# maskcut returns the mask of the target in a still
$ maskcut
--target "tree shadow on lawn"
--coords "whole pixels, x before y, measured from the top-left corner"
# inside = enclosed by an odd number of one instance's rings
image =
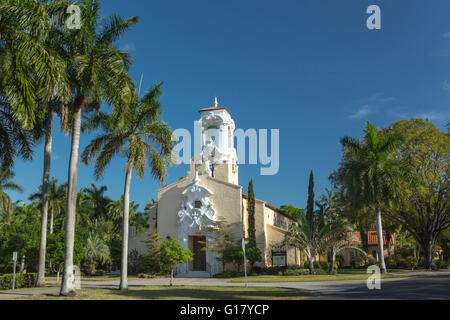
[[[257,287],[253,288],[233,287],[194,287],[196,288],[181,286],[161,286],[153,287],[131,288],[127,292],[123,292],[116,290],[111,290],[111,294],[117,295],[117,299],[124,298],[160,300],[189,300],[193,299],[204,300],[287,300],[291,299],[295,300],[308,298],[312,295],[306,291],[289,288],[263,288]]]

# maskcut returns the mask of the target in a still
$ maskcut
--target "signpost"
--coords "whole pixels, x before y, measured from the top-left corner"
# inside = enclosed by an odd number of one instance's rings
[[[247,276],[247,268],[246,257],[245,242],[245,238],[242,238],[242,247],[244,255],[244,265],[245,281],[245,287],[248,287]]]
[[[15,288],[15,276],[16,270],[17,254],[18,256],[17,252],[13,252],[13,260],[14,264],[13,269],[13,275],[12,286],[12,290],[16,289]]]

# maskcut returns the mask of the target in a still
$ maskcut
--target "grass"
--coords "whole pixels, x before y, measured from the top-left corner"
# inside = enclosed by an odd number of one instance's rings
[[[339,272],[339,274],[366,274],[366,269],[340,269]],[[412,270],[406,269],[387,269],[388,273],[405,272],[409,272]]]
[[[145,287],[130,287],[128,291],[123,292],[116,289],[90,289],[78,291],[76,297],[61,297],[56,293],[38,295],[18,298],[14,300],[298,300],[307,298],[312,295],[302,290],[279,288],[247,287],[249,288],[239,287],[218,287],[176,286],[172,287],[166,286],[147,286]]]
[[[81,281],[109,281],[120,280],[120,276],[112,275],[107,275],[103,276],[83,276],[81,277]],[[49,281],[49,280],[56,281],[57,277],[53,275],[51,276],[46,276],[46,280]],[[134,276],[130,276],[129,274],[128,279],[134,279],[138,277]],[[61,282],[62,280],[62,274],[59,279]]]
[[[248,277],[248,283],[266,283],[289,282],[305,282],[328,281],[335,281],[358,280],[367,280],[370,275],[365,273],[363,274],[349,274],[327,275],[317,275],[287,276],[268,275],[258,276],[252,276]],[[382,279],[402,278],[407,277],[413,276],[414,275],[396,274],[386,274],[382,275]],[[245,283],[245,277],[241,277],[230,280],[229,282],[234,283]]]
[[[20,288],[13,290],[0,290],[0,293],[9,293],[22,292],[31,291],[39,289],[45,289],[50,288],[59,287],[59,285],[53,284],[46,284],[46,286],[44,287],[38,288],[40,287],[26,288]]]

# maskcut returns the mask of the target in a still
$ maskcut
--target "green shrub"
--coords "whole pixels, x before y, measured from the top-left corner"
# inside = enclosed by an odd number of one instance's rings
[[[330,269],[330,263],[326,261],[322,261],[324,262],[319,262],[319,267],[320,269],[328,272]]]
[[[418,259],[413,256],[409,256],[405,259],[407,264],[408,269],[414,270],[413,269],[417,268],[418,264]]]
[[[450,262],[448,261],[443,261],[439,260],[435,262],[437,270],[438,269],[448,269],[449,267]]]
[[[401,269],[405,269],[409,267],[408,263],[406,259],[400,256],[399,258],[398,256],[396,260],[397,268]]]
[[[287,266],[288,271],[290,269],[292,270],[303,269],[301,266],[297,265],[291,265]]]
[[[341,262],[339,261],[335,261],[334,266],[334,271],[339,270],[339,269],[341,266]]]
[[[302,270],[300,269],[289,269],[285,271],[283,275],[286,276],[298,276],[302,274]]]
[[[104,270],[98,269],[100,270],[96,270],[95,272],[95,276],[104,276],[106,275],[106,271]]]
[[[37,279],[37,274],[33,273],[30,273],[26,274],[16,274],[15,283],[15,287],[16,289],[23,288],[30,288],[35,287],[35,286]],[[0,290],[8,290],[12,289],[12,285],[13,275],[11,274],[3,274],[5,275],[0,275]]]
[[[377,265],[377,259],[375,257],[371,256],[369,256],[368,259],[368,264],[369,266],[373,265]]]
[[[406,259],[407,257],[415,255],[414,254],[414,246],[411,244],[405,244],[399,249],[399,253],[401,256],[402,257]]]
[[[279,275],[281,271],[281,276],[286,269],[287,271],[287,268],[285,267],[270,267],[262,270],[261,273],[263,275]]]
[[[365,255],[356,255],[356,256],[352,258],[351,263],[352,268],[357,269],[366,267],[368,264],[368,257]]]
[[[397,268],[397,262],[393,257],[389,257],[387,258],[386,258],[385,262],[386,268],[390,269],[394,269]]]
[[[314,272],[315,275],[325,275],[329,274],[329,270],[319,269],[315,269]]]
[[[330,267],[330,263],[326,261],[315,261],[314,263],[314,267],[315,271],[317,269],[328,271],[329,271]],[[309,265],[308,263],[308,267],[309,269]]]
[[[159,256],[154,257],[156,256],[149,254],[144,254],[140,256],[136,267],[136,271],[139,273],[156,273],[160,271],[161,269],[160,265]]]

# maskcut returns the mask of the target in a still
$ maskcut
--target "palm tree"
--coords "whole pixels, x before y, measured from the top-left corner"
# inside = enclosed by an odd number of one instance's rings
[[[3,86],[2,94],[10,101],[15,117],[27,128],[33,127],[36,140],[45,135],[44,154],[44,166],[42,182],[41,229],[38,276],[37,286],[45,285],[44,271],[45,261],[46,236],[48,212],[48,193],[52,145],[53,113],[69,102],[71,97],[70,87],[66,76],[67,62],[57,49],[58,45],[55,41],[55,28],[58,21],[64,18],[67,7],[67,0],[40,1],[14,0],[4,0],[0,6],[0,15],[2,19],[0,23],[0,29],[4,38],[4,47],[0,47],[0,59],[2,63],[0,67],[0,80]],[[65,124],[66,117],[61,117],[63,123]]]
[[[116,230],[116,232],[120,232],[120,228],[122,224],[123,218],[124,199],[123,194],[120,199],[116,201],[111,201],[107,206],[107,214],[108,220],[112,221],[114,223],[114,227]],[[135,215],[135,213],[138,209],[139,205],[134,203],[134,201],[130,201],[129,208],[129,217],[131,222],[133,220],[132,219]]]
[[[337,254],[346,249],[353,249],[362,252],[365,256],[366,254],[359,246],[359,239],[354,234],[350,232],[351,230],[347,225],[347,221],[342,216],[343,208],[339,205],[337,195],[331,190],[325,188],[326,195],[321,195],[316,204],[318,206],[326,224],[334,230],[333,236],[326,240],[326,245],[329,251],[331,260],[330,263],[330,273],[334,273],[334,266]]]
[[[116,15],[111,16],[106,22],[100,19],[100,0],[84,0],[79,6],[83,20],[79,30],[68,30],[64,23],[64,19],[59,20],[59,28],[54,28],[55,43],[59,44],[57,48],[60,55],[65,57],[67,65],[66,74],[70,84],[73,100],[69,105],[72,118],[71,135],[71,148],[68,178],[68,185],[65,226],[66,230],[64,271],[60,294],[64,296],[76,295],[73,284],[73,256],[76,213],[78,163],[82,112],[99,108],[103,101],[118,106],[127,105],[132,95],[132,91],[134,86],[127,74],[131,64],[129,55],[116,49],[114,45],[124,32],[139,21],[137,17],[125,20]],[[104,28],[100,30],[101,22]]]
[[[53,176],[49,184],[48,193],[48,211],[50,214],[49,233],[52,234],[54,233],[54,222],[55,218],[65,210],[66,193],[67,187],[67,183],[58,186],[58,180]],[[29,196],[30,201],[42,200],[43,196],[43,186],[39,187],[40,192],[35,193]],[[42,209],[42,201],[40,205]]]
[[[386,137],[382,137],[378,132],[374,126],[367,122],[365,131],[365,137],[361,140],[357,140],[350,137],[345,137],[341,139],[341,143],[345,150],[348,152],[342,164],[340,175],[344,195],[351,203],[354,207],[359,208],[366,206],[375,211],[376,223],[376,228],[378,240],[379,263],[382,274],[386,272],[386,268],[384,259],[383,234],[381,214],[382,206],[391,204],[391,202],[397,200],[400,194],[400,183],[407,174],[407,169],[403,166],[401,162],[395,159],[393,154],[402,142],[403,138],[398,135],[390,135]]]
[[[0,210],[7,210],[12,207],[11,206],[11,200],[9,196],[5,191],[9,190],[18,192],[23,193],[23,188],[15,182],[11,181],[15,176],[13,172],[8,169],[1,169],[0,167]]]
[[[98,263],[104,264],[110,261],[110,252],[109,248],[106,243],[101,240],[97,233],[91,233],[87,239],[86,244],[84,248],[84,256],[89,266],[90,274],[95,276],[96,267]]]
[[[17,121],[11,111],[10,106],[6,99],[0,95],[0,167],[9,168],[13,167],[14,163],[14,157],[19,156],[25,160],[31,160],[32,154],[33,141],[31,132],[28,130],[23,128],[21,124]]]
[[[346,231],[335,237],[329,243],[330,250],[331,256],[330,269],[330,273],[334,272],[336,257],[339,253],[347,249],[358,250],[361,254],[366,255],[368,254],[359,246],[360,240],[355,234],[348,231]]]
[[[64,59],[49,43],[52,35],[51,31],[53,22],[64,18],[67,7],[67,0],[39,1],[17,0],[3,0],[0,4],[0,89],[0,93],[10,104],[15,117],[24,127],[32,128],[35,124],[36,117],[45,112],[45,103],[58,96],[64,103],[70,101],[70,88],[65,76],[66,64]]]
[[[108,204],[111,200],[108,198],[104,196],[104,193],[109,189],[105,186],[100,187],[100,190],[95,184],[91,184],[91,188],[85,188],[81,190],[86,194],[87,198],[91,200],[93,207],[93,217],[96,221],[106,214],[106,208]]]
[[[128,242],[130,191],[130,187],[133,168],[140,179],[144,177],[146,167],[148,163],[152,176],[157,179],[163,184],[166,174],[166,167],[170,162],[170,157],[173,146],[171,129],[161,120],[161,106],[158,100],[161,94],[161,83],[157,85],[139,100],[139,93],[120,115],[113,115],[100,114],[89,121],[87,127],[102,127],[105,133],[90,142],[82,154],[82,159],[84,163],[88,164],[96,157],[95,174],[97,179],[101,178],[106,167],[110,162],[113,156],[118,155],[126,157],[127,161],[123,199],[122,250],[120,290],[128,289],[127,276]]]
[[[0,229],[5,228],[14,224],[22,222],[23,216],[18,216],[14,207],[12,206],[6,209],[0,210]]]
[[[291,224],[286,240],[288,244],[305,251],[306,253],[309,264],[310,274],[314,274],[314,263],[317,255],[322,254],[335,245],[339,239],[341,239],[346,232],[346,230],[343,226],[343,222],[339,219],[331,220],[327,219],[326,215],[323,210],[317,210],[311,215],[301,215],[299,218],[298,223]]]

